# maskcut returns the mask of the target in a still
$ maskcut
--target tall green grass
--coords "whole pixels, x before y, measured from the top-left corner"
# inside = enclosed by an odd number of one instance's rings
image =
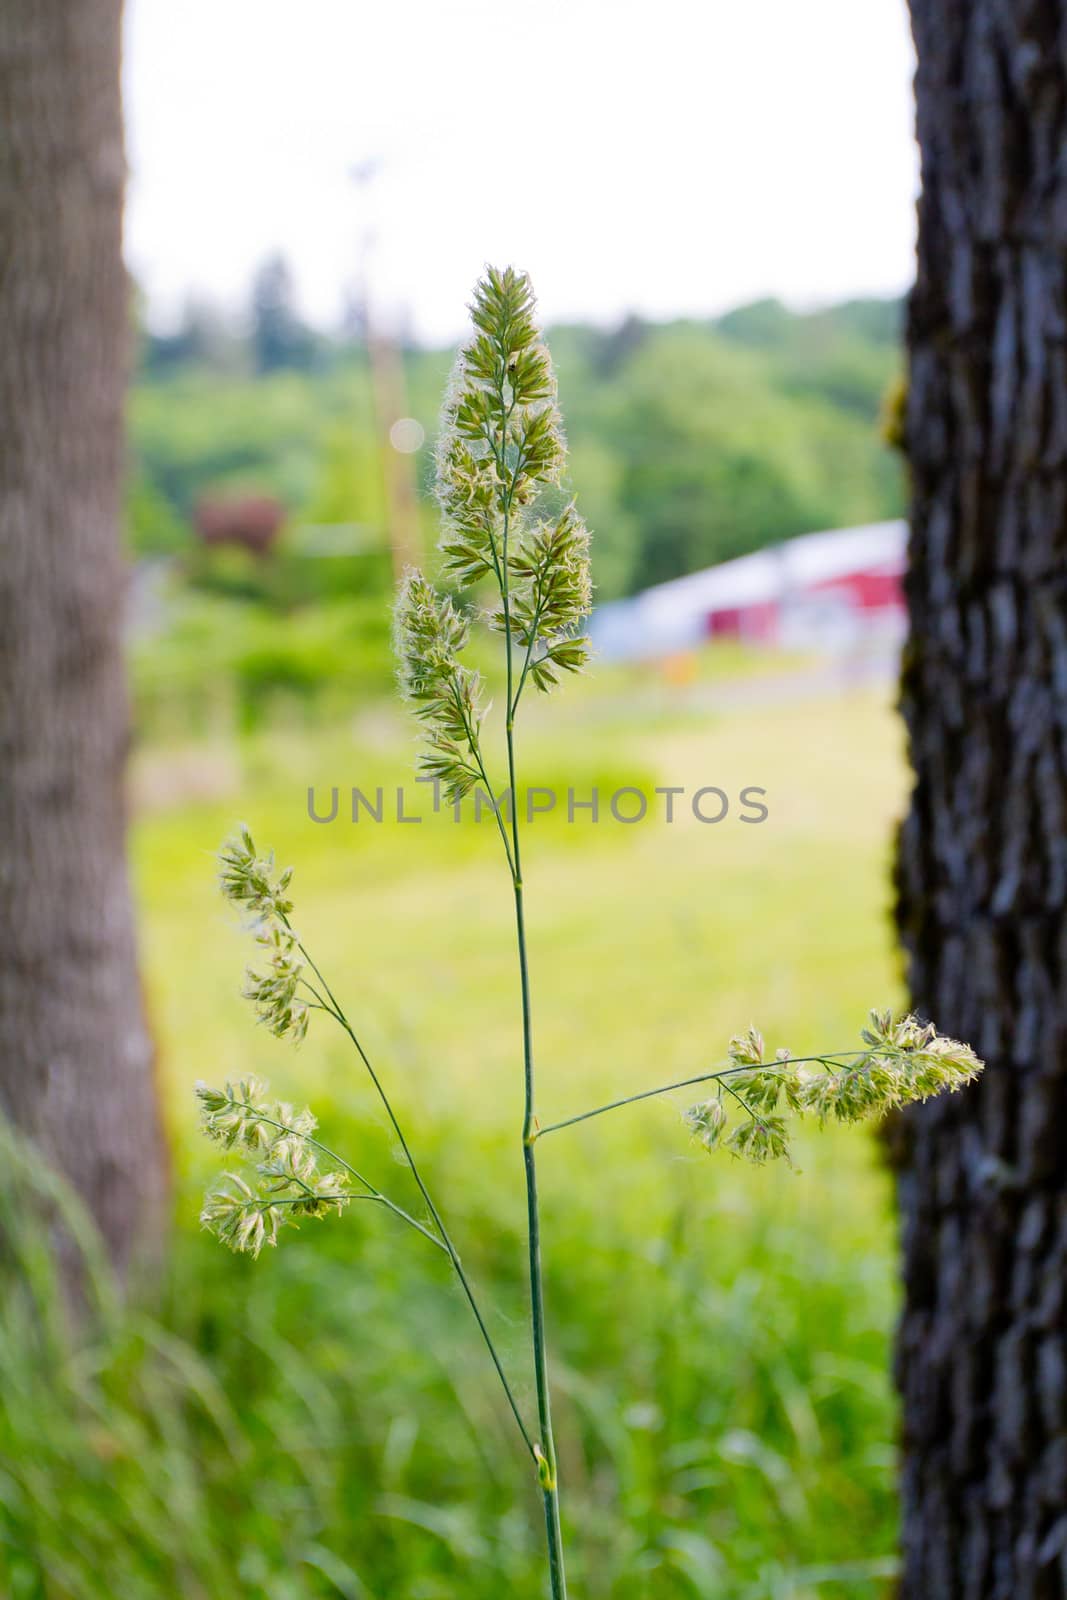
[[[531,1496],[462,1306],[431,1252],[414,1258],[396,1232],[365,1228],[357,1214],[347,1231],[316,1229],[258,1265],[230,1263],[185,1220],[177,1236],[165,1302],[153,1315],[104,1317],[87,1343],[68,1344],[43,1262],[22,1292],[6,1294],[0,1322],[0,1570],[13,1597],[376,1595],[414,1597],[541,1595],[540,1554]],[[575,1172],[610,1153],[591,1150],[558,1175],[548,1212],[556,1378],[561,1392],[577,1592],[591,1597],[879,1595],[893,1536],[886,1328],[893,1307],[881,1180],[841,1148],[806,1177],[817,1196],[803,1200],[800,1182],[771,1176],[760,1194],[748,1174],[695,1172],[661,1139],[627,1140],[612,1209],[601,1211]],[[478,1175],[456,1224],[467,1242],[466,1265],[506,1309],[520,1300],[521,1215],[500,1215],[492,1159],[459,1129],[430,1151],[431,1168]],[[362,1134],[358,1123],[329,1115],[331,1136],[351,1146]],[[493,1330],[513,1356],[515,1317],[500,1311]]]
[[[4,1294],[0,1306],[0,1594],[19,1600],[353,1596],[378,1600],[541,1600],[538,1500],[443,1257],[376,1215],[304,1228],[256,1263],[225,1256],[194,1222],[203,1172],[190,1109],[192,1080],[256,1069],[288,1095],[313,1102],[331,1141],[412,1204],[378,1113],[338,1043],[321,1031],[294,1055],[251,1029],[238,997],[242,946],[213,890],[210,847],[238,814],[297,865],[299,922],[388,1075],[432,1187],[453,1199],[448,1222],[493,1314],[493,1333],[528,1405],[531,1385],[519,1361],[524,1291],[508,909],[484,830],[438,817],[416,827],[310,824],[303,809],[306,784],[402,783],[411,753],[389,713],[375,712],[343,736],[277,734],[247,742],[210,787],[172,795],[139,821],[135,841],[148,986],[176,1155],[177,1219],[166,1280],[145,1309],[119,1311],[104,1284],[82,1335],[67,1334],[29,1176],[3,1163]],[[894,1308],[893,1232],[887,1181],[865,1136],[829,1135],[800,1148],[801,1176],[708,1159],[687,1142],[674,1106],[657,1101],[555,1137],[542,1159],[550,1332],[567,1484],[574,1591],[586,1600],[871,1600],[888,1592],[895,1523],[888,1346]],[[704,712],[613,717],[602,693],[574,696],[564,728],[532,753],[531,782],[766,785],[772,813],[763,826],[545,824],[530,831],[534,959],[545,1004],[538,1024],[545,1113],[561,1114],[715,1060],[735,1028],[757,1020],[773,1044],[848,1044],[870,1000],[898,998],[886,907],[889,828],[903,791],[896,726],[883,704],[863,696],[708,722]]]

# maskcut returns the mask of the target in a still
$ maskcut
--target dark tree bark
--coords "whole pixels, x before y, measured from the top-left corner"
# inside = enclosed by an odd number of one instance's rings
[[[1054,1600],[1067,1594],[1067,557],[1067,8],[1062,0],[911,0],[922,171],[918,275],[909,310],[910,380],[905,432],[912,477],[911,626],[902,690],[916,784],[899,854],[899,917],[916,1009],[972,1043],[989,1063],[984,1078],[967,1092],[930,1103],[904,1119],[901,1180],[905,1300],[897,1357],[903,1404],[904,1555],[901,1594],[908,1600]]]
[[[119,634],[124,578],[119,532],[128,289],[120,252],[125,161],[119,93],[121,0],[4,0],[0,22],[0,1108],[33,1137],[85,1198],[120,1268],[126,1267],[139,1239],[152,1236],[161,1224],[165,1183],[152,1051],[143,1013],[125,856],[123,779],[128,717]]]

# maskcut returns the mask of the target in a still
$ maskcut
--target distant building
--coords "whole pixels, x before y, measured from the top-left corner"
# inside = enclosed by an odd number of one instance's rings
[[[597,652],[608,659],[647,658],[693,649],[712,638],[728,637],[771,647],[841,651],[870,645],[897,646],[903,637],[906,612],[901,584],[906,566],[907,524],[902,520],[809,534],[649,589],[632,598],[598,607],[589,628]]]

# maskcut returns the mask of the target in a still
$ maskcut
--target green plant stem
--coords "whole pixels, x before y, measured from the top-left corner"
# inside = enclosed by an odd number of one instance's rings
[[[537,640],[537,630],[539,625],[543,604],[541,592],[543,585],[543,577],[538,579],[538,598],[529,632],[529,639],[518,684],[509,703],[509,716],[513,721],[532,663],[533,653]]]
[[[448,1256],[467,1300],[504,1391],[510,1408],[528,1451],[535,1458],[535,1448],[472,1288],[454,1244],[416,1164],[387,1094],[360,1041],[324,976],[299,939],[297,946],[321,985],[332,1014],[354,1045],[381,1101],[400,1146],[405,1160],[440,1235],[438,1242]],[[416,1227],[434,1237],[416,1223]]]
[[[549,1542],[549,1565],[553,1600],[566,1600],[566,1575],[563,1566],[563,1532],[560,1527],[560,1495],[555,1438],[552,1431],[552,1398],[549,1387],[549,1356],[545,1345],[544,1284],[541,1262],[541,1209],[537,1200],[537,1166],[533,1142],[534,1108],[533,1038],[531,1033],[530,972],[526,958],[526,927],[522,879],[515,876],[515,928],[518,938],[518,960],[523,1002],[523,1079],[525,1083],[525,1117],[523,1121],[523,1168],[526,1178],[526,1223],[530,1245],[530,1302],[533,1333],[534,1382],[537,1392],[537,1418],[541,1427],[541,1486],[544,1497],[545,1533]]]
[[[467,730],[468,747],[477,764],[498,828],[508,862],[509,869],[514,877],[514,864],[509,840],[492,785],[488,775],[477,734],[461,705],[460,712]],[[516,797],[512,793],[511,806],[513,812],[516,804]]]
[[[536,1395],[541,1439],[537,1457],[544,1507],[552,1600],[567,1600],[556,1452],[552,1425],[550,1388],[547,1363],[542,1260],[540,1244],[540,1219],[534,1146],[535,1116],[535,1083],[532,1040],[532,1019],[521,862],[514,741],[514,703],[512,639],[508,576],[509,492],[505,500],[500,570],[505,628],[508,781],[512,798],[511,812],[512,844],[510,861],[513,883],[521,993],[524,1073],[524,1117],[522,1141],[527,1204],[531,1321]],[[506,450],[507,411],[501,442],[501,460]]]
[[[535,1116],[535,1085],[532,1046],[532,1022],[522,880],[520,875],[517,813],[513,806],[513,837],[517,871],[513,879],[522,1004],[525,1107],[523,1129],[523,1155],[527,1200],[529,1268],[535,1381],[541,1440],[540,1476],[543,1494],[553,1600],[567,1600],[561,1527],[557,1462],[551,1415],[551,1401],[547,1362],[542,1261],[540,1243],[540,1220],[534,1140]],[[514,792],[513,739],[508,730],[509,768]]]

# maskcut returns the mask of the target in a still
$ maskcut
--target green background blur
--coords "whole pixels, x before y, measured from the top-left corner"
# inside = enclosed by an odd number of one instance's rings
[[[238,818],[293,865],[297,925],[381,1068],[527,1406],[519,1043],[509,887],[492,822],[348,822],[347,791],[412,784],[414,733],[391,692],[388,642],[391,569],[368,365],[357,341],[326,341],[283,322],[291,343],[192,323],[168,340],[144,334],[132,402],[127,542],[135,565],[130,642],[135,698],[132,841],[147,997],[174,1156],[177,1217],[164,1284],[120,1312],[98,1268],[89,1341],[71,1342],[29,1198],[38,1180],[11,1151],[2,1203],[23,1279],[0,1308],[0,1587],[11,1600],[229,1596],[530,1600],[544,1592],[537,1491],[447,1263],[378,1214],[304,1226],[257,1262],[232,1258],[197,1228],[198,1202],[219,1161],[196,1133],[192,1084],[257,1071],[287,1098],[313,1104],[329,1142],[417,1207],[356,1059],[321,1018],[297,1052],[259,1031],[238,993],[249,944],[215,891],[213,851]],[[807,1600],[888,1594],[895,1532],[890,1344],[896,1294],[890,1185],[875,1140],[863,1132],[800,1140],[800,1172],[756,1171],[697,1151],[667,1099],[555,1136],[541,1160],[551,1345],[573,1590],[588,1600]],[[889,860],[907,781],[891,687],[858,689],[826,662],[754,656],[728,645],[666,668],[605,666],[531,707],[519,741],[524,783],[606,793],[628,784],[766,788],[769,818],[758,827],[652,816],[639,826],[539,818],[525,850],[541,1110],[546,1121],[719,1061],[730,1034],[752,1022],[797,1053],[852,1044],[868,1008],[902,999],[890,920]],[[579,499],[595,533],[595,578],[607,598],[804,531],[898,515],[903,489],[880,423],[895,378],[897,307],[869,301],[802,318],[768,302],[712,323],[553,332]],[[200,547],[190,525],[203,496],[275,495],[286,523],[270,556]],[[428,434],[414,461],[423,544],[435,538],[429,493],[434,420],[450,354],[410,351],[403,358],[408,408]],[[342,791],[335,824],[308,821],[308,786]],[[354,529],[350,544],[324,557],[308,530]]]

